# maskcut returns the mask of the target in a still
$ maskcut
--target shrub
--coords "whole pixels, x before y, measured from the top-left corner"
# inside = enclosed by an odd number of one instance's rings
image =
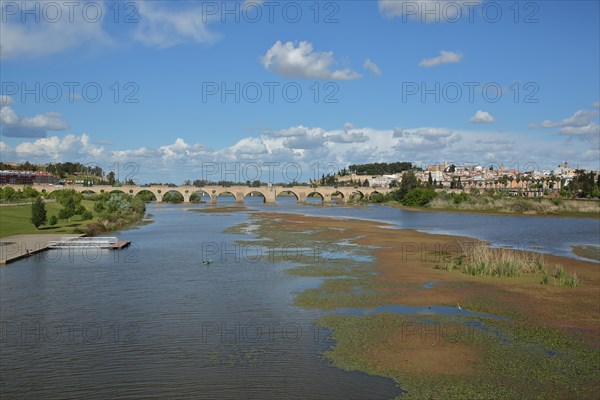
[[[58,223],[58,219],[56,215],[52,215],[49,220],[49,224],[50,226],[54,226]]]
[[[432,199],[436,197],[436,193],[435,190],[427,188],[415,188],[406,194],[402,200],[402,204],[406,206],[421,207],[427,205]]]

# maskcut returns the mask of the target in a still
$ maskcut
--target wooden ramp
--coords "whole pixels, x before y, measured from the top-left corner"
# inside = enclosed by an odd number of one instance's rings
[[[110,247],[113,250],[117,250],[122,249],[128,247],[131,243],[131,241],[129,240],[123,240],[115,243]]]

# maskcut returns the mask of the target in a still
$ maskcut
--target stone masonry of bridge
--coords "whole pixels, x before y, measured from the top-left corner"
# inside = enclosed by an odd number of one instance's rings
[[[218,186],[197,187],[191,186],[180,186],[176,187],[162,186],[119,186],[97,185],[89,187],[77,185],[61,186],[45,185],[39,184],[32,187],[41,192],[50,193],[57,190],[68,189],[73,189],[79,192],[103,193],[108,192],[121,192],[135,196],[141,192],[147,191],[153,193],[159,203],[166,192],[177,192],[182,195],[185,203],[190,202],[190,196],[195,193],[201,194],[203,192],[210,196],[210,203],[216,204],[220,195],[227,194],[234,196],[236,203],[243,203],[245,197],[252,193],[263,195],[265,203],[275,203],[277,196],[283,193],[290,193],[295,196],[299,203],[304,203],[310,194],[317,193],[322,197],[324,203],[332,202],[332,197],[340,196],[343,202],[349,202],[352,195],[368,198],[375,193],[387,194],[391,189],[360,187],[321,187],[313,188],[306,186],[285,187],[281,186],[263,186],[259,187],[237,186],[226,187]],[[4,185],[19,189],[24,185]]]

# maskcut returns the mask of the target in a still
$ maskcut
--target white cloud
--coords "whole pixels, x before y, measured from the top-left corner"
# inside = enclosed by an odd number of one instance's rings
[[[286,129],[273,131],[270,130],[265,132],[267,135],[275,137],[288,137],[305,136],[307,135],[307,131],[305,127],[301,126],[297,127],[291,127]]]
[[[595,102],[593,103],[593,107],[598,108],[600,108],[600,101]]]
[[[0,93],[0,108],[5,106],[9,106],[13,104],[14,101],[11,96],[5,95],[1,95]]]
[[[594,150],[600,149],[600,125],[593,120],[600,114],[596,111],[592,111],[583,109],[577,111],[571,116],[560,121],[546,120],[538,124],[530,124],[529,128],[559,128],[558,133],[568,137],[570,141],[572,138],[576,138],[587,144],[591,145]]]
[[[496,122],[496,119],[488,112],[480,110],[479,110],[469,119],[470,123],[477,124],[492,124]]]
[[[370,139],[366,136],[364,132],[349,132],[345,131],[341,133],[332,134],[326,135],[327,141],[335,143],[361,143],[366,142]]]
[[[378,0],[378,6],[379,10],[382,15],[389,18],[401,17],[404,22],[410,19],[428,23],[443,22],[456,22],[461,19],[469,18],[469,14],[473,8],[479,4],[480,0],[467,1],[445,0]]]
[[[20,159],[33,160],[60,161],[76,161],[92,159],[99,155],[103,152],[103,148],[91,144],[89,136],[85,134],[78,136],[70,134],[62,138],[55,136],[47,138],[42,138],[32,142],[23,142],[16,146],[15,151],[15,155]]]
[[[331,70],[335,63],[333,56],[333,52],[319,52],[314,50],[312,44],[306,41],[300,42],[297,46],[290,41],[283,44],[278,40],[265,54],[260,60],[266,70],[272,70],[281,75],[287,77],[298,78],[332,80],[351,80],[360,78],[360,74],[347,68],[343,69]]]
[[[536,123],[528,125],[531,128],[545,128],[568,127],[583,127],[590,124],[592,122],[593,118],[597,116],[599,112],[582,109],[583,110],[578,110],[575,114],[570,117],[566,118],[561,121],[546,120],[541,123]]]
[[[62,131],[68,129],[69,125],[61,119],[61,114],[54,112],[49,112],[31,117],[20,118],[10,106],[4,106],[0,108],[0,132],[3,136],[8,137],[34,138],[45,137],[48,131]]]
[[[462,60],[463,56],[462,54],[457,52],[441,50],[439,56],[430,58],[423,59],[419,64],[419,66],[428,68],[429,67],[437,66],[442,64],[451,63],[458,63]]]
[[[7,11],[6,7],[14,7],[14,2],[0,2],[0,14],[8,20],[1,22],[0,47],[0,59],[23,57],[28,58],[37,58],[57,54],[72,48],[80,48],[87,44],[91,44],[95,46],[108,45],[113,42],[103,29],[103,16],[110,15],[103,2],[94,2],[94,7],[88,7],[88,13],[83,13],[80,5],[77,11],[70,12],[68,4],[61,2],[53,2],[53,8],[59,8],[61,16],[54,21],[56,13],[50,14],[50,10],[38,22],[30,13],[22,24],[19,6],[16,14]],[[34,3],[26,9],[33,9]]]
[[[510,165],[527,162],[543,165],[554,165],[557,161],[566,159],[585,168],[594,161],[592,157],[600,148],[588,139],[594,136],[598,137],[597,125],[570,128],[581,129],[581,133],[568,136],[582,140],[569,140],[563,144],[558,136],[553,139],[540,134],[524,135],[520,132],[502,132],[502,140],[498,140],[497,132],[474,130],[457,130],[446,127],[425,127],[386,129],[377,129],[366,127],[356,127],[348,123],[338,129],[327,130],[323,128],[300,125],[244,137],[225,147],[214,149],[179,138],[170,143],[136,148],[109,150],[93,141],[86,135],[77,136],[67,135],[61,138],[57,136],[22,142],[15,149],[0,141],[1,156],[3,160],[46,162],[66,161],[95,162],[104,167],[116,163],[135,163],[140,166],[137,178],[139,182],[160,181],[171,181],[179,184],[185,179],[199,179],[202,166],[208,162],[217,164],[221,169],[224,163],[250,163],[257,164],[274,163],[280,167],[296,162],[304,172],[303,179],[314,178],[316,161],[320,166],[335,165],[342,169],[352,163],[409,161],[417,163],[440,163],[445,160],[457,164],[468,162]],[[267,177],[266,166],[263,172],[263,179]],[[275,181],[282,181],[279,176]]]
[[[398,150],[411,150],[420,152],[427,150],[434,150],[441,151],[456,141],[460,140],[460,136],[454,134],[451,130],[444,128],[419,128],[415,129],[395,129],[393,135],[394,138],[399,138],[394,148]]]
[[[383,74],[382,73],[378,65],[370,60],[371,59],[367,58],[364,63],[362,67],[370,71],[375,75],[377,76],[381,76]]]
[[[206,16],[201,7],[185,8],[178,10],[168,9],[164,7],[157,6],[155,2],[149,1],[143,1],[135,3],[139,6],[139,14],[140,18],[133,38],[147,46],[162,48],[170,47],[178,44],[191,42],[196,43],[209,43],[218,39],[218,35],[209,31],[207,26],[211,19]],[[169,4],[173,6],[175,2]]]

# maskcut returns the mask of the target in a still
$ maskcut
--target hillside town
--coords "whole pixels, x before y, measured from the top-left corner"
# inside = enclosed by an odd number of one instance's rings
[[[310,182],[322,186],[368,186],[372,188],[395,188],[402,182],[403,173],[411,169],[420,182],[436,189],[455,191],[492,190],[501,190],[511,194],[530,197],[551,196],[567,186],[579,172],[590,174],[596,182],[600,177],[600,172],[583,170],[572,168],[566,161],[552,170],[537,170],[523,171],[503,167],[505,166],[456,165],[445,162],[420,168],[410,163],[376,164],[355,165],[341,171],[334,176],[326,176],[320,182]],[[54,170],[45,165],[24,164],[5,162],[1,165],[7,169],[0,170],[0,185],[10,184],[25,185],[43,184],[64,185],[84,185],[89,182],[80,176],[88,176],[81,171],[71,175],[61,173],[53,174],[47,170]],[[391,170],[395,169],[401,171],[389,174],[367,172]],[[101,171],[96,177],[103,179]],[[22,170],[30,166],[32,170]],[[114,180],[109,178],[108,183]]]
[[[416,169],[415,174],[420,182],[441,189],[461,191],[469,191],[473,189],[484,190],[494,189],[499,190],[507,190],[512,193],[533,197],[537,197],[559,191],[570,183],[577,174],[578,169],[571,168],[567,161],[552,170],[541,170],[521,171],[514,169],[508,169],[501,165],[496,168],[492,166],[470,165],[457,165],[445,163],[434,165],[428,165],[425,169]],[[351,169],[346,173],[335,177],[340,184],[353,184],[357,183],[361,186],[388,188],[398,185],[402,180],[403,171],[392,174],[366,175],[360,174]],[[587,173],[593,173],[596,181],[600,175],[599,171],[583,171]]]

